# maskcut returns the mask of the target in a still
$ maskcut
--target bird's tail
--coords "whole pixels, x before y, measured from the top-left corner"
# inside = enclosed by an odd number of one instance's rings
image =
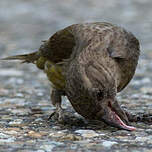
[[[34,53],[25,54],[21,55],[11,56],[4,58],[0,59],[1,60],[22,60],[22,63],[35,63],[35,60],[36,62],[39,58],[40,57],[38,52],[32,52]]]

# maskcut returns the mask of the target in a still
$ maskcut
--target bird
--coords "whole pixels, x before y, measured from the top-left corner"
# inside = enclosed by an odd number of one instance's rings
[[[58,120],[64,120],[64,111],[61,105],[62,101],[61,97],[66,95],[75,111],[86,119],[102,121],[111,126],[117,128],[132,131],[137,129],[129,124],[132,121],[152,121],[151,116],[147,115],[134,115],[123,109],[119,104],[116,98],[117,93],[124,89],[133,77],[138,63],[140,52],[140,45],[138,39],[130,32],[119,26],[105,22],[93,22],[91,23],[80,23],[71,25],[54,33],[49,39],[43,42],[38,51],[27,54],[11,56],[1,59],[4,60],[20,60],[24,63],[33,63],[47,75],[48,79],[51,83],[52,90],[51,93],[51,100],[56,109],[55,113],[58,114]]]

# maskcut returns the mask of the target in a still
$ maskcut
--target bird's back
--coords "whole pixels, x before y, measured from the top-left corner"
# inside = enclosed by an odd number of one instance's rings
[[[47,58],[51,61],[57,63],[65,59],[67,59],[71,57],[71,55],[83,50],[83,48],[87,46],[90,42],[90,41],[94,39],[94,37],[98,34],[104,37],[104,33],[109,29],[109,30],[113,27],[115,27],[112,24],[103,22],[98,22],[96,23],[90,23],[78,24],[74,24],[63,29],[59,31],[58,31],[54,34],[46,41],[41,45],[40,49],[39,49],[42,55],[43,56]]]

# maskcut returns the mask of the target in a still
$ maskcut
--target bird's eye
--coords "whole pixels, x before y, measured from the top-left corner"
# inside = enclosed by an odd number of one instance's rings
[[[97,100],[102,100],[104,96],[104,93],[100,90],[98,90],[97,95]]]

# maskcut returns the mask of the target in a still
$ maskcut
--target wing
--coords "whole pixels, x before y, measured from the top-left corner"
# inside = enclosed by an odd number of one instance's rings
[[[57,32],[52,36],[48,39],[50,40],[45,41],[44,44],[42,44],[39,50],[40,51],[42,56],[45,57],[51,61],[55,63],[60,62],[64,59],[68,59],[70,56],[72,52],[74,47],[76,44],[74,36],[71,29],[72,29],[72,26],[70,26]]]
[[[100,22],[102,23],[94,23],[76,24],[72,25],[65,28],[57,32],[46,41],[45,41],[43,45],[41,45],[40,49],[39,49],[42,55],[51,61],[55,62],[56,63],[60,62],[64,59],[69,59],[71,56],[72,53],[72,57],[77,56],[75,55],[79,53],[78,52],[82,51],[83,48],[89,44],[96,35],[101,35],[101,37],[104,37],[109,30],[110,29],[114,27],[114,26],[108,23],[104,23]]]
[[[132,33],[128,32],[122,28],[120,27],[114,26],[107,24],[104,25],[99,23],[89,25],[88,23],[84,29],[82,30],[87,32],[79,32],[82,42],[84,41],[85,42],[85,46],[79,50],[75,50],[78,63],[79,67],[82,71],[78,73],[82,73],[81,77],[85,80],[83,80],[87,86],[88,87],[92,85],[97,87],[101,82],[101,86],[105,87],[104,84],[107,84],[107,88],[114,84],[116,80],[117,82],[118,91],[121,91],[130,81],[134,74],[137,64],[140,50],[139,47],[139,43],[138,41]]]

